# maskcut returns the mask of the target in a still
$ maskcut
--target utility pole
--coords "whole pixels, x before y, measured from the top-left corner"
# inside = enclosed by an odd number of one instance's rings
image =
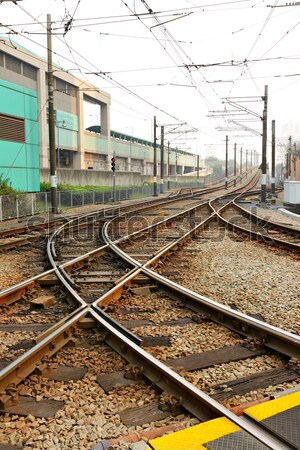
[[[275,120],[272,120],[272,156],[271,179],[271,191],[272,195],[275,195]]]
[[[178,186],[178,178],[177,169],[178,171],[177,164],[177,157],[178,159],[177,150],[177,146],[175,149],[175,177],[176,189]]]
[[[235,142],[234,147],[234,186],[236,186],[236,148],[237,144]]]
[[[164,192],[164,126],[161,126],[161,143],[160,162],[160,193],[163,194]]]
[[[262,161],[261,168],[262,172],[261,179],[261,202],[264,203],[266,202],[266,193],[267,171],[267,163],[266,159],[267,145],[267,116],[268,94],[268,87],[269,86],[265,85],[265,90],[263,100],[264,100],[263,119],[262,117],[263,122],[263,126],[262,147]]]
[[[199,173],[199,168],[200,160],[200,156],[198,153],[197,158],[197,184],[198,188],[200,184]]]
[[[55,138],[55,131],[54,108],[53,98],[54,94],[54,82],[52,62],[52,38],[51,19],[51,15],[47,13],[47,35],[48,57],[48,99],[49,121],[49,140],[50,162],[50,175],[51,197],[51,202],[52,206],[51,211],[54,215],[58,213],[57,204],[57,190],[56,167]]]
[[[287,180],[290,180],[291,172],[291,142],[292,138],[290,135],[288,139],[289,141],[289,146],[287,154]]]
[[[154,146],[153,144],[154,150],[154,155],[153,178],[154,182],[153,189],[153,196],[158,196],[157,189],[157,161],[156,146],[157,144],[156,139],[157,141],[156,134],[156,126],[157,128],[156,121],[156,116],[154,116]]]
[[[228,187],[228,135],[226,135],[226,153],[225,170],[225,189],[229,188]]]
[[[248,164],[248,149],[246,149],[246,178],[247,178]]]
[[[253,150],[251,150],[251,156],[250,154],[251,160],[251,173],[252,175],[253,163]]]
[[[241,146],[240,153],[240,181],[242,184],[242,163],[243,165],[242,156],[242,152],[243,154],[242,149],[242,148]]]
[[[168,148],[167,146],[168,150],[167,149],[168,153],[168,157],[167,172],[168,179],[167,182],[167,188],[169,191],[170,187],[170,143],[168,140]]]
[[[49,140],[50,162],[50,177],[51,195],[52,213],[56,214],[58,213],[57,200],[57,189],[56,166],[56,160],[55,137],[55,131],[54,108],[54,82],[52,62],[52,38],[51,19],[51,15],[47,13],[47,36],[48,58],[48,98],[49,120]]]
[[[296,181],[296,142],[294,142],[294,148],[293,159],[293,163],[294,181]]]

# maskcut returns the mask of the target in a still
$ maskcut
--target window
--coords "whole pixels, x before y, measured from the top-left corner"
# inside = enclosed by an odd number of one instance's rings
[[[58,78],[55,78],[55,87],[57,90],[62,92],[65,93],[66,87],[66,82]]]
[[[5,57],[6,67],[7,69],[17,73],[20,74],[21,74],[21,60],[18,59],[10,55],[6,54]]]
[[[65,81],[55,77],[55,89],[58,90],[58,91],[71,96],[76,97],[77,93],[77,88],[73,85]]]
[[[67,89],[66,93],[71,96],[76,97],[77,93],[77,91],[76,87],[71,84],[67,83],[66,84],[66,89]]]
[[[2,52],[0,52],[0,66],[4,67],[4,53]]]
[[[25,143],[25,123],[24,119],[16,117],[0,114],[0,140],[4,140],[16,142],[20,142]]]
[[[23,75],[26,77],[31,79],[35,81],[37,80],[37,71],[35,67],[25,62],[22,63],[23,67]]]

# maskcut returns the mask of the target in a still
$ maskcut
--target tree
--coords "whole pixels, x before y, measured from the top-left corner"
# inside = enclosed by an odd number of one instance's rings
[[[216,157],[212,156],[205,158],[205,166],[209,167],[213,169],[213,174],[216,176],[222,176],[224,173],[224,161],[221,160]]]

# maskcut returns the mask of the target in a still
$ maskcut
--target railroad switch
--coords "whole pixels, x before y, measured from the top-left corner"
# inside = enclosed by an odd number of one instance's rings
[[[141,379],[144,371],[144,368],[141,366],[133,365],[129,364],[125,369],[124,374],[124,378],[129,379],[136,381]]]
[[[181,397],[177,397],[172,394],[169,394],[163,393],[159,400],[159,409],[163,411],[167,411],[175,415],[181,412],[181,408],[183,400],[183,398]]]

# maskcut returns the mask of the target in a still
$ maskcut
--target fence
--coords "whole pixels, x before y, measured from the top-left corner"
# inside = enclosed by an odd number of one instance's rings
[[[32,216],[38,214],[48,212],[51,207],[51,192],[40,192],[38,193],[32,193],[0,196],[0,221],[28,216]],[[58,191],[58,206],[59,210],[64,210],[69,208],[80,207],[93,204],[106,204],[112,202],[113,194],[111,189],[106,191]],[[149,185],[147,186],[120,188],[116,188],[116,202],[124,200],[152,196],[153,194],[153,186]],[[195,182],[185,183],[177,183],[172,181],[169,188],[182,187],[194,187],[198,185]],[[160,188],[158,183],[158,194]],[[165,183],[165,190],[167,190],[167,186]]]

